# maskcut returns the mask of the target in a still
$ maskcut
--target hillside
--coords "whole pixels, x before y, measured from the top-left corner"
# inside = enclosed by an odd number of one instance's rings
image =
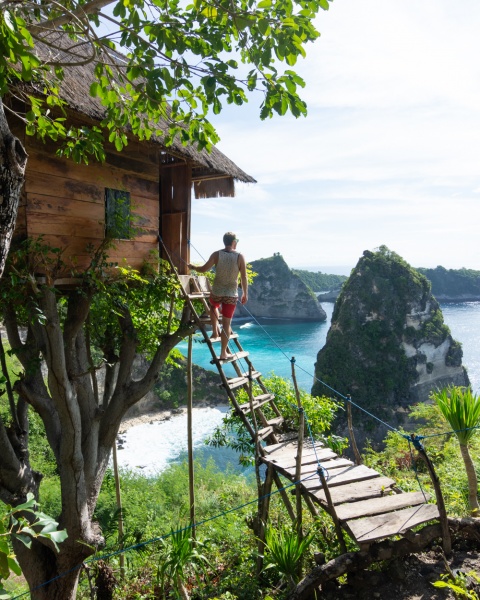
[[[298,276],[313,292],[325,292],[340,288],[342,284],[346,281],[347,276],[341,275],[330,274],[319,272],[314,272],[306,270],[296,269],[292,269],[292,272]]]
[[[376,252],[365,251],[337,299],[325,346],[318,352],[315,375],[343,394],[351,394],[355,402],[394,426],[401,425],[406,408],[415,403],[426,401],[434,388],[451,384],[468,386],[468,377],[463,366],[461,345],[452,338],[436,299],[432,295],[428,280],[396,254],[385,247]],[[361,427],[365,436],[380,442],[385,433],[377,424],[364,422]],[[317,395],[323,392],[323,386],[316,382],[311,393]],[[360,414],[357,421],[365,418]]]
[[[435,269],[419,268],[417,270],[424,275],[431,282],[433,295],[440,301],[453,301],[480,300],[480,271],[465,268],[456,270],[450,269],[448,270],[441,266],[437,266]]]
[[[251,262],[251,267],[257,274],[253,283],[249,288],[249,298],[246,309],[240,306],[237,307],[236,316],[250,316],[283,319],[293,319],[305,321],[326,321],[326,313],[311,290],[289,267],[281,255],[277,253],[270,257],[257,260]]]

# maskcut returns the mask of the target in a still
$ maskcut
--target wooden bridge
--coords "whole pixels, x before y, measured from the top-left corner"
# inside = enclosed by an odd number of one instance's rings
[[[248,353],[242,348],[238,334],[234,333],[229,337],[233,345],[231,358],[221,361],[215,353],[221,338],[210,339],[207,327],[210,323],[208,298],[211,291],[207,277],[179,276],[185,299],[212,355],[212,363],[216,365],[224,388],[236,413],[241,419],[260,452],[260,459],[267,467],[278,488],[284,490],[279,475],[296,484],[311,511],[315,513],[318,507],[330,514],[337,527],[337,532],[344,531],[363,549],[378,540],[404,534],[419,524],[439,518],[439,511],[435,504],[428,503],[430,496],[421,492],[404,493],[396,487],[395,481],[362,464],[354,464],[351,460],[341,457],[321,443],[299,437],[284,430],[284,419],[275,402],[275,397],[266,388],[261,379],[261,373],[255,370]],[[234,392],[241,388],[246,389],[250,402],[240,405]],[[224,363],[230,363],[235,371],[236,377],[227,377],[223,368]],[[262,392],[255,396],[252,392],[253,380]],[[265,414],[267,405],[274,417],[269,419]],[[289,504],[288,495],[283,492],[284,501]],[[242,363],[246,364],[248,370],[242,369]]]

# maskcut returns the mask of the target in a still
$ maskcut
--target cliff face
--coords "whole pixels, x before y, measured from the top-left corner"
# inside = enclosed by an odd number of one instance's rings
[[[452,338],[436,299],[432,296],[429,281],[394,253],[383,247],[376,253],[366,251],[342,289],[336,303],[326,344],[317,355],[315,375],[343,394],[351,394],[353,401],[395,427],[402,423],[409,405],[427,400],[431,391],[449,384],[464,386],[469,384],[468,377],[462,363],[462,346]],[[385,432],[376,421],[368,421],[358,409],[354,417],[366,437],[378,441],[383,438]],[[316,381],[311,393],[317,395],[325,392],[325,387]]]
[[[326,314],[313,293],[299,277],[292,272],[280,254],[276,254],[272,257],[251,262],[253,270],[257,273],[253,283],[249,288],[249,300],[246,307],[250,313],[256,317],[295,319],[305,321],[326,321]],[[249,316],[246,311],[237,306],[236,316]]]

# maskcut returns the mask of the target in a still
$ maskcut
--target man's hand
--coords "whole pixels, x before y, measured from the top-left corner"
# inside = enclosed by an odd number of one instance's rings
[[[245,293],[242,294],[241,303],[242,305],[247,303],[248,299],[248,295]]]

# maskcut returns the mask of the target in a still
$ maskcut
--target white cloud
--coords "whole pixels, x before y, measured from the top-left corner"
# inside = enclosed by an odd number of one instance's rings
[[[296,66],[308,83],[304,95],[310,107],[307,119],[284,117],[261,122],[252,108],[245,111],[229,109],[217,121],[222,140],[219,148],[260,182],[254,186],[238,186],[236,200],[195,201],[192,233],[208,254],[220,244],[223,232],[230,229],[237,231],[247,258],[254,259],[280,251],[291,265],[354,265],[363,251],[385,244],[416,266],[470,267],[480,269],[480,254],[476,240],[480,211],[478,207],[480,140],[480,1],[460,0],[453,5],[445,0],[404,1],[384,0],[337,0],[317,20],[322,36],[309,50],[308,59]]]

